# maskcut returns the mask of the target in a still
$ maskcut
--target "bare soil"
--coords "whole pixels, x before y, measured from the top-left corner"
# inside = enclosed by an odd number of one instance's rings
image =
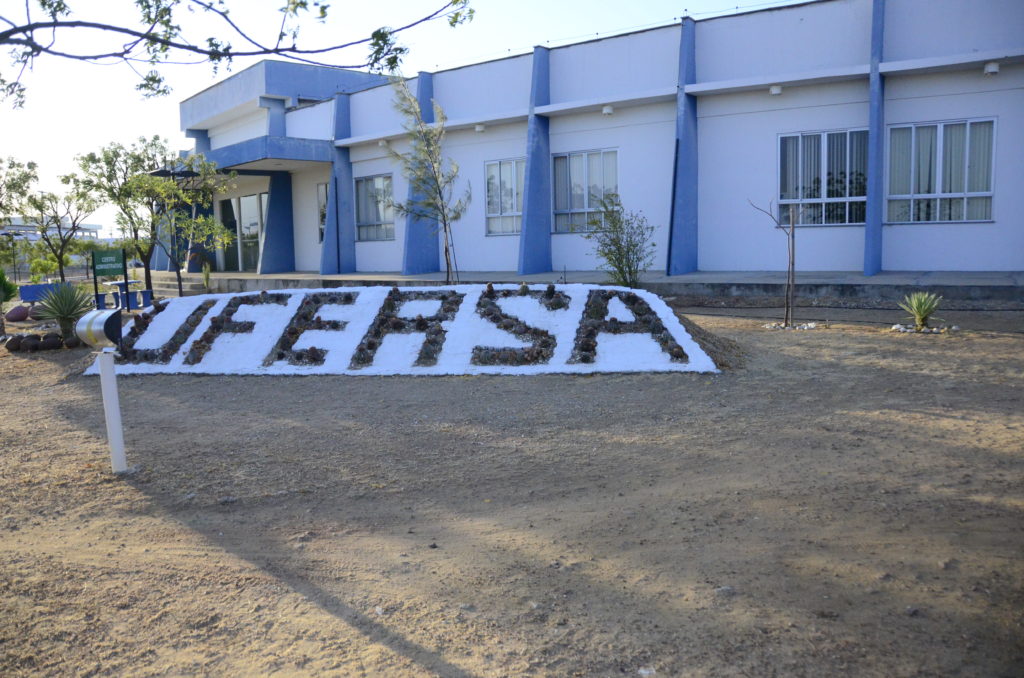
[[[310,675],[367,676],[1021,676],[1024,661],[1024,335],[971,329],[947,335],[900,335],[862,323],[804,332],[765,331],[762,320],[693,315],[709,346],[727,368],[719,375],[680,374],[512,377],[135,377],[119,379],[130,461],[140,469],[125,478],[110,474],[97,379],[79,375],[91,358],[86,350],[0,355],[0,676]]]

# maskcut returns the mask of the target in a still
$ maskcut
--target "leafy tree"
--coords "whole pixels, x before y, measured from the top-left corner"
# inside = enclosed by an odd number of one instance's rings
[[[600,216],[589,222],[590,230],[584,236],[594,244],[594,251],[602,260],[600,267],[608,271],[613,284],[634,288],[638,286],[640,274],[646,271],[654,262],[654,246],[651,240],[655,229],[641,213],[626,212],[617,194],[609,193],[599,202]]]
[[[36,162],[23,163],[11,157],[4,159],[0,157],[0,225],[9,224],[9,218],[21,212],[25,198],[29,191],[31,185],[37,181]]]
[[[403,126],[408,135],[410,150],[404,155],[389,148],[389,155],[401,165],[403,174],[411,184],[415,198],[405,203],[392,202],[396,212],[414,217],[436,221],[443,236],[446,273],[446,284],[451,282],[454,267],[456,282],[458,278],[457,266],[454,266],[454,248],[452,225],[463,216],[471,200],[471,191],[469,185],[461,198],[454,200],[454,190],[459,170],[456,162],[441,155],[447,119],[440,105],[433,100],[434,123],[425,122],[417,99],[409,89],[405,79],[395,78],[393,82],[395,93],[394,106],[404,118]]]
[[[107,64],[124,62],[139,74],[140,81],[135,87],[146,96],[165,94],[170,91],[158,69],[163,63],[208,62],[215,68],[229,66],[234,58],[279,56],[305,63],[328,65],[323,60],[337,51],[360,46],[368,48],[367,58],[343,67],[395,71],[409,49],[399,44],[397,35],[422,23],[443,18],[453,27],[473,18],[469,0],[435,0],[433,10],[398,28],[380,27],[367,37],[350,41],[308,46],[299,43],[300,28],[312,21],[323,23],[329,18],[330,6],[321,0],[279,0],[279,16],[244,25],[231,10],[242,5],[241,0],[133,0],[136,12],[111,21],[105,3],[68,0],[27,0],[0,11],[0,47],[9,47],[13,76],[0,74],[0,98],[11,98],[17,107],[24,102],[25,90],[22,78],[40,56]],[[197,20],[206,20],[207,26],[189,26]],[[142,74],[137,65],[149,70]]]
[[[51,192],[42,192],[31,195],[27,198],[28,209],[27,216],[35,223],[40,242],[49,250],[55,263],[61,282],[65,282],[65,264],[70,261],[69,255],[73,252],[73,242],[78,234],[83,223],[100,205],[91,191],[74,175],[63,177],[63,182],[71,187],[62,196]]]
[[[150,173],[164,168],[176,166],[178,161],[162,138],[155,136],[149,139],[143,137],[129,147],[115,142],[105,147],[98,153],[91,153],[77,158],[82,175],[82,184],[118,209],[116,221],[130,256],[142,261],[146,288],[152,289],[151,266],[152,255],[157,246],[160,224],[164,219],[163,206],[173,201],[174,185],[162,177],[154,177]]]
[[[230,189],[235,175],[219,173],[215,164],[207,160],[200,154],[187,157],[165,177],[160,177],[166,184],[167,202],[164,207],[166,218],[165,228],[158,234],[157,244],[167,255],[175,271],[179,296],[183,295],[181,270],[187,263],[190,253],[198,248],[215,249],[226,247],[233,242],[234,234],[210,215],[215,195]]]

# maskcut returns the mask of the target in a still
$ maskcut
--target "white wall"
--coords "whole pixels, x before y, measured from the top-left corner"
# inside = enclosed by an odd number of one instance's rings
[[[402,130],[402,118],[393,107],[394,95],[394,89],[390,85],[386,85],[355,93],[350,95],[351,136],[359,137],[377,134],[389,134]],[[415,96],[417,84],[417,78],[412,78],[407,83],[411,91]]]
[[[259,109],[259,110],[233,120],[229,123],[209,128],[209,136],[212,149],[216,149],[250,139],[265,136],[268,132],[267,109]]]
[[[930,0],[924,5],[918,0],[888,0],[885,11],[884,58],[888,61],[985,52],[1010,47],[1020,48],[1024,43],[1024,3],[1020,0]]]
[[[886,124],[914,123],[988,117],[996,118],[994,147],[995,161],[993,180],[993,221],[989,223],[939,224],[903,224],[885,226],[883,233],[883,269],[892,270],[1024,270],[1024,114],[1024,65],[1004,65],[997,76],[984,76],[978,68],[962,72],[887,78]]]
[[[868,122],[867,82],[846,82],[827,85],[786,88],[781,96],[771,96],[765,91],[736,93],[698,99],[699,236],[698,265],[701,270],[784,270],[787,264],[786,239],[768,218],[750,206],[748,199],[763,207],[778,202],[778,136],[786,133],[865,128]],[[861,270],[863,266],[863,227],[849,226],[799,227],[797,234],[797,268],[801,270]]]
[[[317,204],[317,184],[328,182],[330,177],[330,166],[326,165],[322,168],[292,173],[293,223],[293,229],[295,256],[295,270],[300,271],[308,271],[319,272],[320,267],[321,244],[319,240],[319,224]]]
[[[675,86],[677,82],[680,27],[676,25],[618,37],[613,37],[551,50],[550,55],[551,104],[599,98],[613,100],[633,94]]]
[[[468,130],[449,133],[446,138],[445,155],[459,164],[459,178],[454,196],[461,197],[469,186],[473,197],[465,216],[453,225],[455,251],[460,270],[473,271],[501,271],[516,270],[518,263],[519,235],[486,235],[486,183],[485,162],[525,157],[526,123],[488,126],[483,134]],[[443,238],[440,242],[443,249]]]
[[[391,241],[382,241],[356,242],[356,270],[362,272],[391,272],[400,271],[402,267],[405,233],[405,217],[395,216],[395,239]],[[385,151],[374,143],[356,146],[351,149],[354,179],[383,174],[391,174],[395,201],[406,202],[408,186],[397,165],[386,155]],[[399,153],[406,153],[409,145],[404,141],[394,141],[391,146]]]
[[[662,103],[636,107],[616,107],[614,115],[606,116],[596,113],[552,117],[550,128],[552,154],[581,151],[613,149],[617,150],[619,193],[625,209],[629,211],[640,211],[655,226],[654,243],[656,249],[653,270],[665,269],[671,201],[674,155],[675,103]],[[600,261],[592,254],[593,247],[583,235],[571,233],[552,233],[552,262],[554,270],[594,270]]]
[[[833,0],[790,8],[759,11],[744,15],[723,17],[696,22],[696,65],[698,82],[772,76],[868,63],[870,56],[871,16],[871,0]]]
[[[525,55],[437,73],[433,76],[434,98],[441,103],[448,119],[454,121],[465,119],[484,120],[513,113],[525,114],[529,101],[532,67],[532,55]]]
[[[286,135],[290,137],[313,139],[333,139],[334,129],[333,119],[334,111],[334,102],[331,100],[287,112],[285,117],[286,127]]]

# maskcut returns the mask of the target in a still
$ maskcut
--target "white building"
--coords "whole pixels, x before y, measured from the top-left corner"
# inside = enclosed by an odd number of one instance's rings
[[[1024,271],[1024,3],[1020,0],[822,0],[805,4],[661,27],[433,73],[422,73],[408,82],[427,117],[434,98],[449,117],[446,152],[461,168],[460,181],[471,186],[473,199],[467,215],[455,225],[455,249],[460,270],[535,272],[596,269],[590,245],[579,232],[603,192],[617,192],[628,210],[642,211],[656,228],[656,267],[670,273],[785,269],[785,241],[749,203],[774,204],[786,220],[791,205],[798,208],[800,270],[907,270]],[[391,86],[377,75],[267,60],[182,102],[182,126],[209,158],[240,173],[237,189],[217,202],[218,217],[239,234],[237,245],[216,255],[220,270],[419,273],[439,270],[439,236],[434,225],[395,217],[384,198],[407,199],[409,185],[385,151],[407,149]]]

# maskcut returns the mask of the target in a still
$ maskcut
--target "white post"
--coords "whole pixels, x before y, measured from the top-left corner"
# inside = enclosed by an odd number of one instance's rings
[[[114,364],[114,353],[110,351],[102,351],[99,355],[100,382],[106,422],[107,434],[110,447],[112,470],[117,474],[128,470],[124,446],[123,432]]]

